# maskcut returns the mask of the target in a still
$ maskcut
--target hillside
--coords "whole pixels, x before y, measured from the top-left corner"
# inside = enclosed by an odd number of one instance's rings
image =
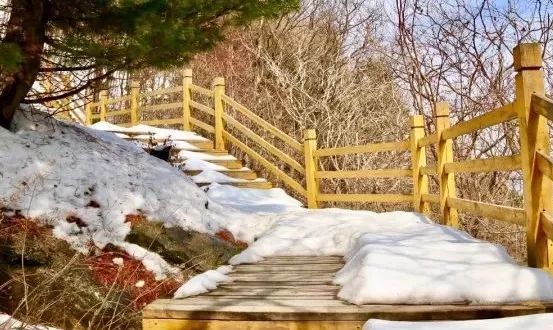
[[[16,119],[12,132],[0,128],[0,137],[3,142],[0,152],[1,180],[0,265],[0,300],[3,312],[25,322],[67,328],[85,326],[132,329],[140,328],[140,310],[154,299],[164,297],[184,298],[216,290],[219,284],[233,281],[233,269],[242,264],[257,263],[274,256],[341,256],[346,262],[331,281],[340,287],[337,298],[355,304],[495,304],[553,300],[553,278],[542,270],[519,266],[501,246],[475,239],[465,233],[446,226],[437,225],[421,214],[406,212],[379,213],[341,209],[308,210],[281,189],[264,190],[240,188],[214,183],[205,189],[198,188],[180,169],[145,152],[142,145],[120,139],[125,135],[105,132],[101,130],[149,130],[155,135],[195,135],[190,132],[179,132],[143,126],[128,129],[104,123],[87,128],[44,117],[42,113],[26,109]],[[417,325],[368,320],[366,329],[393,329],[398,326],[417,329]],[[550,320],[549,315],[515,321],[513,325],[526,323],[537,329]],[[19,321],[5,317],[10,328],[21,327]],[[482,322],[471,325],[482,330],[493,323]],[[206,166],[199,156],[193,163],[197,166]],[[459,324],[443,324],[454,329]]]
[[[246,219],[240,211],[219,207],[181,171],[143,151],[139,145],[119,139],[115,135],[47,118],[41,113],[27,109],[15,119],[12,132],[0,128],[0,204],[1,210],[0,239],[0,297],[2,311],[24,319],[73,327],[77,323],[90,322],[100,327],[107,323],[116,328],[138,327],[140,307],[159,296],[171,294],[186,277],[223,263],[241,248],[214,236],[222,231],[243,241],[252,241],[255,233],[264,230],[260,221],[254,221],[251,215]],[[124,314],[115,319],[105,316],[116,312]],[[45,300],[51,300],[51,306],[42,306]],[[75,306],[70,306],[73,299],[81,301]]]

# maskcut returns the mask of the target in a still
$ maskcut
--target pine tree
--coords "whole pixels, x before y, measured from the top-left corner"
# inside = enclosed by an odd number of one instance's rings
[[[273,17],[297,8],[299,0],[9,0],[3,6],[0,1],[0,126],[8,127],[19,104],[50,101],[66,97],[99,83],[114,72],[120,70],[132,70],[150,67],[162,68],[183,65],[196,53],[207,50],[223,38],[223,32],[227,26],[241,25],[262,17]],[[54,95],[40,95],[29,98],[28,94],[34,82],[41,76],[52,72],[71,73],[82,82],[70,90]]]

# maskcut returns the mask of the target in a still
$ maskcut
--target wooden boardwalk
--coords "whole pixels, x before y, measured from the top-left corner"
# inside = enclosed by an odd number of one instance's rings
[[[361,329],[363,324],[370,318],[377,318],[393,320],[458,320],[492,318],[549,312],[553,312],[553,303],[536,303],[501,305],[470,305],[464,304],[446,305],[352,305],[337,298],[338,286],[332,283],[333,276],[343,265],[342,257],[273,257],[259,263],[236,266],[230,276],[234,282],[224,284],[214,291],[198,296],[180,300],[170,299],[158,299],[143,310],[143,321],[144,329],[232,330],[245,329],[259,330],[270,329],[319,329],[330,330]]]

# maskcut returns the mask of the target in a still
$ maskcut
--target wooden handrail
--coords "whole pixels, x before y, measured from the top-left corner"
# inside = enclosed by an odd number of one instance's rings
[[[394,194],[318,194],[318,201],[331,202],[368,202],[391,203],[408,202],[412,202],[412,195]]]
[[[342,147],[334,148],[325,148],[317,149],[315,153],[316,157],[322,157],[343,155],[352,154],[367,153],[371,153],[389,151],[407,151],[411,148],[408,140],[397,142],[388,142],[355,146]]]
[[[519,225],[525,225],[526,222],[524,209],[510,207],[463,199],[459,198],[450,197],[446,199],[449,207],[476,215],[480,216],[493,218],[499,220]]]
[[[215,110],[212,108],[208,106],[198,102],[191,100],[190,99],[189,104],[191,107],[201,111],[206,114],[213,116],[215,115]]]
[[[182,103],[180,102],[174,102],[172,103],[167,103],[154,105],[142,106],[140,108],[141,111],[155,111],[168,109],[173,108],[177,108],[182,106]]]
[[[553,214],[549,211],[542,211],[540,215],[540,221],[542,229],[547,236],[550,240],[553,240]]]
[[[536,151],[534,161],[535,161],[535,165],[539,170],[540,172],[551,180],[553,180],[553,160],[547,155],[540,151]]]
[[[198,93],[208,97],[213,97],[214,95],[213,91],[203,87],[197,85],[191,84],[190,86],[190,90]]]
[[[227,114],[224,114],[223,117],[227,123],[231,125],[243,134],[252,140],[279,159],[287,164],[300,173],[304,175],[305,171],[303,165],[298,162],[294,159],[263,139],[258,135],[248,128],[240,123],[235,119],[231,117]]]
[[[491,158],[452,162],[444,164],[444,169],[446,173],[466,173],[477,172],[500,171],[512,171],[521,169],[521,160],[520,155],[514,155],[510,156],[496,157]]]
[[[433,194],[422,194],[421,196],[421,200],[424,202],[438,204],[440,203],[440,199],[439,195]]]
[[[508,104],[495,110],[471,119],[463,122],[458,123],[444,130],[442,134],[442,139],[451,139],[466,134],[474,132],[478,130],[499,124],[516,118],[517,114],[512,104]]]
[[[272,164],[252,149],[235,137],[225,130],[223,134],[225,138],[235,145],[252,158],[261,163],[267,170],[280,179],[286,184],[303,196],[306,196],[306,191],[302,185],[297,182],[292,178]]]
[[[303,147],[301,143],[298,142],[294,139],[274,126],[257,115],[233,99],[226,95],[222,96],[223,101],[229,105],[236,110],[237,110],[245,116],[277,137],[291,147],[298,151],[302,151]]]
[[[330,171],[316,171],[315,177],[318,179],[359,178],[400,177],[409,177],[412,173],[412,169],[367,169],[365,170],[352,170]]]
[[[553,100],[550,99],[542,95],[534,94],[533,93],[531,101],[531,110],[535,113],[541,115],[549,120],[553,121]]]
[[[214,133],[215,131],[215,130],[214,126],[208,124],[202,121],[195,118],[189,118],[189,123],[194,126],[198,127],[204,130],[209,133]]]
[[[438,140],[437,139],[437,135],[436,133],[432,133],[434,134],[427,135],[424,137],[420,139],[419,139],[417,144],[419,148],[427,146],[431,144],[436,144]]]
[[[422,166],[424,167],[420,167],[420,170],[421,174],[428,175],[437,175],[437,171],[436,166]]]

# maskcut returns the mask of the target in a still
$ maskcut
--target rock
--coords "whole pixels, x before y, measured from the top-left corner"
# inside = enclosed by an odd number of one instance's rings
[[[165,260],[175,265],[179,265],[183,268],[192,268],[196,271],[202,272],[219,266],[226,263],[232,256],[240,252],[243,247],[206,234],[192,231],[187,231],[177,227],[167,228],[158,223],[150,222],[140,222],[132,227],[130,234],[126,238],[127,241],[146,247],[151,251],[155,252],[162,256]]]

